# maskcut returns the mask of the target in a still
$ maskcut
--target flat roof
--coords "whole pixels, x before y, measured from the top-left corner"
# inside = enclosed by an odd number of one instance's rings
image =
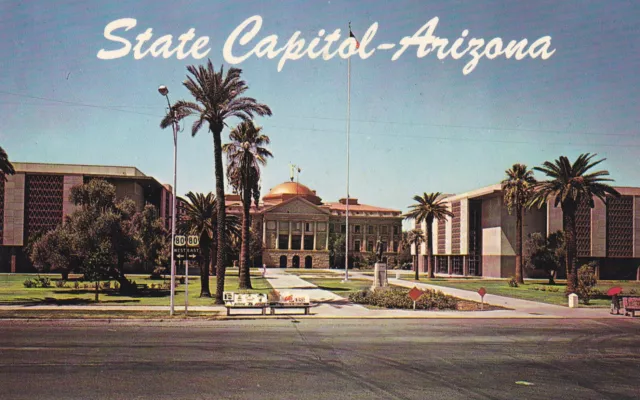
[[[114,166],[94,165],[72,164],[39,163],[23,162],[12,162],[16,172],[31,173],[49,173],[73,175],[89,175],[123,177],[148,177],[137,168],[130,166]]]

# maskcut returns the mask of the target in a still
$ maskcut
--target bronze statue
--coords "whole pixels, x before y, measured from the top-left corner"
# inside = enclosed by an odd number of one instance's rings
[[[376,248],[377,262],[382,262],[383,258],[383,254],[385,250],[384,245],[378,238],[378,240],[376,244]]]

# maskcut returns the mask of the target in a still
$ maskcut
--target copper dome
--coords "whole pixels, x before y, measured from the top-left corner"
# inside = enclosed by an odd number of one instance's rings
[[[302,197],[315,204],[321,204],[321,198],[318,197],[315,192],[306,186],[296,182],[285,182],[278,185],[271,189],[269,193],[262,198],[265,203],[279,203],[293,197]]]

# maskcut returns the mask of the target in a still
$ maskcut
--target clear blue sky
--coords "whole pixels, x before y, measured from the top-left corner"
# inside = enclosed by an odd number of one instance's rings
[[[122,2],[92,1],[39,1],[0,1],[0,103],[2,118],[0,142],[14,161],[132,165],[164,182],[172,182],[172,134],[157,127],[166,105],[155,89],[162,83],[169,87],[172,101],[190,96],[182,86],[187,66],[202,61],[155,58],[99,60],[96,55],[101,48],[117,48],[103,37],[104,26],[117,18],[136,18],[139,26],[121,35],[130,40],[150,26],[156,35],[170,34],[177,36],[192,28],[211,39],[209,56],[216,66],[221,65],[223,43],[238,24],[255,13],[265,20],[259,37],[277,33],[282,44],[297,30],[310,39],[320,30],[346,29],[349,20],[356,35],[361,37],[372,22],[380,23],[374,43],[397,43],[435,16],[441,19],[435,34],[455,40],[465,28],[471,37],[533,40],[549,34],[556,52],[549,60],[482,60],[471,74],[464,76],[461,71],[468,58],[439,60],[432,55],[419,59],[411,48],[398,61],[390,62],[392,52],[379,51],[367,60],[352,60],[351,195],[364,203],[405,210],[414,194],[435,191],[458,193],[501,181],[505,169],[517,161],[533,167],[561,155],[574,156],[592,151],[608,159],[604,164],[620,186],[639,186],[639,141],[640,35],[636,24],[640,13],[640,2],[631,1],[378,1],[200,1],[191,3],[170,1]],[[273,159],[264,171],[263,192],[288,178],[290,162],[302,166],[301,182],[315,189],[326,202],[345,196],[346,61],[338,58],[328,61],[304,59],[287,63],[281,73],[276,71],[277,60],[251,58],[240,65],[250,86],[249,94],[273,108],[273,117],[258,120],[272,140]],[[178,192],[214,190],[212,139],[205,130],[193,139],[188,129],[180,135]]]

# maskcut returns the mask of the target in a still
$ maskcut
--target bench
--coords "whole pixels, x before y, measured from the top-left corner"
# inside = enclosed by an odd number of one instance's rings
[[[223,298],[227,312],[227,316],[231,316],[231,309],[260,309],[262,315],[266,315],[266,308],[268,307],[267,296],[264,294],[243,294],[231,292],[223,292]]]
[[[624,310],[624,315],[626,316],[630,315],[635,318],[635,312],[640,310],[640,296],[623,296],[622,299],[622,303]]]
[[[304,314],[309,315],[310,302],[308,296],[295,296],[291,294],[287,293],[282,293],[280,296],[279,301],[272,302],[270,303],[271,315],[275,315],[275,309],[304,309]]]

